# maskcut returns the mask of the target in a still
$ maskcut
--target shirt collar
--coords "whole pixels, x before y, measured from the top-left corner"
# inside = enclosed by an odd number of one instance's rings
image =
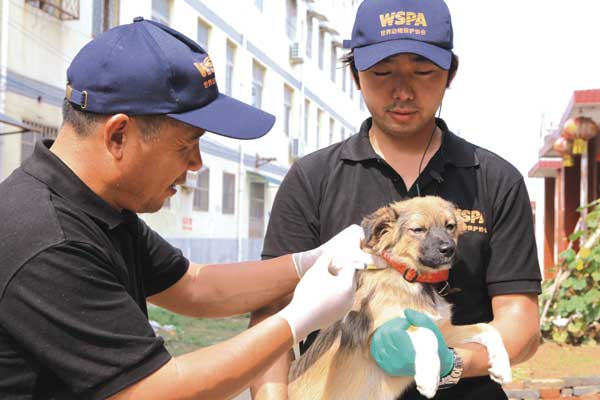
[[[126,211],[120,212],[116,210],[94,192],[59,158],[53,153],[49,149],[53,142],[52,140],[43,140],[36,143],[32,156],[24,162],[23,167],[24,172],[47,185],[50,190],[84,212],[94,219],[107,225],[109,229],[113,229],[120,224],[125,221],[125,217],[131,212]]]
[[[442,144],[439,151],[445,164],[450,164],[459,167],[471,167],[479,165],[475,152],[476,146],[453,134],[442,119],[436,118],[436,124],[443,131]],[[341,160],[346,160],[358,162],[380,158],[375,152],[369,140],[369,133],[372,123],[372,118],[368,118],[362,124],[358,134],[352,136],[344,142],[340,156]]]

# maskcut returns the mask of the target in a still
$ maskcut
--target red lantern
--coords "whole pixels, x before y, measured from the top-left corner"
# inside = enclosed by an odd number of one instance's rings
[[[587,141],[595,137],[599,131],[598,125],[589,117],[578,117],[572,118],[565,122],[561,136],[566,139],[573,140],[573,154],[584,154],[587,150]]]
[[[572,155],[571,157],[572,147],[572,142],[563,137],[559,137],[554,143],[553,146],[554,151],[563,157],[563,167],[570,167],[574,165]]]

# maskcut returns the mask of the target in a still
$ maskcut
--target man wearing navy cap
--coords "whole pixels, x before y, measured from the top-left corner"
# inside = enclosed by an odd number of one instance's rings
[[[348,224],[359,223],[363,217],[391,202],[414,196],[437,195],[457,204],[469,230],[460,239],[457,260],[450,273],[447,299],[453,305],[455,325],[489,322],[499,330],[513,365],[533,356],[539,342],[538,307],[537,296],[540,292],[540,273],[535,244],[532,213],[523,177],[513,166],[493,153],[467,142],[450,131],[443,120],[436,117],[446,90],[454,78],[459,60],[453,53],[453,33],[450,13],[443,0],[364,0],[358,8],[351,39],[343,43],[351,50],[344,60],[350,69],[371,115],[362,125],[359,132],[346,140],[304,157],[293,165],[277,193],[265,239],[263,258],[270,258],[315,247],[331,238]],[[488,357],[485,348],[475,344],[467,344],[454,350],[441,346],[442,375],[436,399],[507,399],[502,388],[488,376]],[[392,321],[379,329],[389,330],[373,336],[371,350],[379,365],[390,375],[404,375],[414,367],[405,335],[387,335],[402,329]],[[288,358],[280,360],[261,380],[255,380],[254,393],[274,393],[259,398],[284,398]],[[276,305],[253,313],[253,322],[271,314]],[[402,399],[423,399],[414,387],[403,394]],[[397,342],[389,346],[378,339],[386,336],[397,337]],[[315,339],[312,334],[303,344],[304,349]],[[428,326],[427,319],[417,322],[422,326]]]
[[[56,141],[39,142],[30,158],[0,185],[0,213],[4,222],[0,228],[0,399],[227,399],[246,387],[254,376],[309,332],[327,326],[342,317],[352,305],[354,268],[366,256],[357,248],[363,230],[353,225],[324,246],[267,261],[211,266],[192,264],[135,215],[139,212],[156,212],[184,181],[187,171],[202,168],[198,139],[207,131],[239,139],[259,138],[272,128],[274,117],[218,92],[212,63],[205,51],[189,38],[161,24],[136,18],[134,23],[116,27],[87,44],[74,59],[67,72],[67,92],[63,108],[64,122]],[[147,321],[146,301],[191,317],[221,317],[249,312],[295,290],[293,302],[274,317],[228,341],[173,359]]]

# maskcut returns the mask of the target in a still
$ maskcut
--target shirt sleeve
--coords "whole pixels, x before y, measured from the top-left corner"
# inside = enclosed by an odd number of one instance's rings
[[[518,182],[511,187],[505,195],[496,200],[490,246],[490,260],[487,271],[488,292],[490,296],[505,294],[528,293],[541,293],[541,274],[535,242],[533,215],[527,191],[522,177]]]
[[[185,258],[180,250],[174,247],[158,234],[149,227],[144,221],[140,220],[140,230],[143,249],[142,254],[144,258],[143,266],[144,268],[144,283],[147,297],[156,294],[168,288],[178,281],[186,272],[189,266],[189,261]]]
[[[114,266],[101,250],[90,244],[75,242],[66,242],[43,251],[25,264],[13,278],[0,303],[0,323],[12,338],[44,368],[51,371],[70,388],[77,398],[102,399],[114,394],[147,376],[169,361],[171,357],[165,348],[163,339],[155,335],[144,313],[127,292],[115,275]]]
[[[290,169],[277,192],[273,205],[265,238],[262,256],[264,260],[292,253],[311,249],[320,246],[320,228],[318,208],[318,197],[314,185],[310,185],[300,167],[300,163],[296,162]]]

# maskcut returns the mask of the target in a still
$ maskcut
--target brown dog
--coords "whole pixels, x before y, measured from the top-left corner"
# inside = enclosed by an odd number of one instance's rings
[[[414,327],[408,330],[415,352],[415,377],[393,377],[388,375],[376,364],[369,350],[371,336],[375,329],[391,319],[404,316],[404,309],[411,308],[427,314],[437,324],[450,347],[466,342],[478,342],[487,347],[490,360],[490,377],[501,384],[510,381],[511,375],[509,360],[500,335],[490,324],[479,324],[460,326],[451,325],[451,307],[430,283],[447,280],[447,275],[454,257],[458,237],[465,229],[465,224],[454,206],[441,198],[429,196],[397,202],[378,210],[364,219],[362,225],[366,235],[362,248],[373,255],[376,270],[357,271],[357,292],[354,307],[346,317],[321,333],[306,353],[292,364],[289,375],[289,399],[294,400],[323,399],[340,400],[368,399],[379,400],[396,399],[414,379],[420,393],[429,398],[434,396],[438,388],[440,364],[437,352],[437,339],[429,329]]]

